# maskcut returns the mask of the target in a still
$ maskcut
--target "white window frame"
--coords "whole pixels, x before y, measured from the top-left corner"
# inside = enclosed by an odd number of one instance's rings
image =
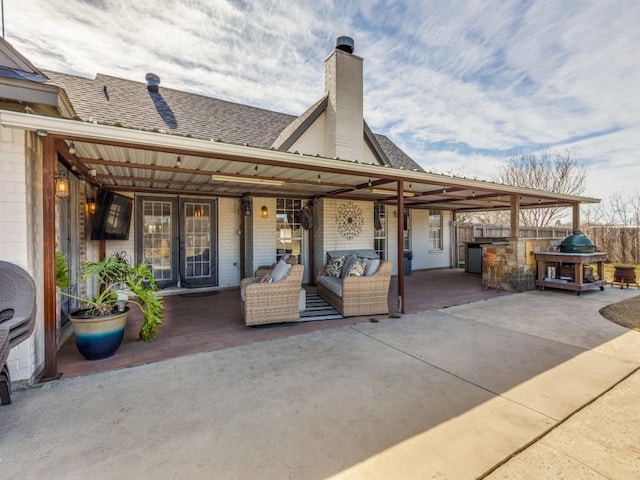
[[[378,217],[380,220],[382,228],[378,230],[374,228],[374,250],[379,256],[381,260],[387,260],[387,254],[388,245],[387,238],[387,210],[386,205],[378,204],[374,204],[374,219],[375,217],[375,211],[378,210]]]
[[[428,235],[429,249],[433,251],[443,251],[443,218],[442,211],[438,210],[429,210],[428,227]]]
[[[303,205],[303,199],[281,198],[276,198],[276,228],[277,232],[276,241],[276,261],[278,261],[286,255],[289,254],[295,255],[299,264],[303,262],[302,256],[303,248],[303,229],[300,222],[300,215]],[[291,252],[283,252],[277,247],[284,242],[291,242]],[[280,220],[286,218],[286,222]],[[295,244],[299,248],[294,248]]]

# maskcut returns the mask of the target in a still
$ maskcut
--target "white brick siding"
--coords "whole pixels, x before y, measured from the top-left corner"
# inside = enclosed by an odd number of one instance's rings
[[[31,133],[20,130],[0,127],[0,137],[2,141],[0,148],[1,159],[0,170],[2,177],[0,184],[0,230],[12,233],[4,237],[0,246],[0,259],[19,265],[30,273],[35,282],[38,307],[34,334],[30,338],[11,350],[7,363],[13,381],[31,381],[43,364],[44,340],[43,336],[44,322],[42,307],[44,303],[42,273],[43,260],[42,253],[42,172],[41,149],[40,144]]]
[[[240,229],[239,200],[228,198],[218,198],[218,278],[220,287],[229,287],[238,286],[240,281],[240,238],[238,234]]]

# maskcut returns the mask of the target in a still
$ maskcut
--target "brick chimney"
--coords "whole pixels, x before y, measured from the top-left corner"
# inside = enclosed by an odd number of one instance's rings
[[[349,37],[338,37],[335,50],[325,59],[325,89],[328,95],[328,104],[326,112],[326,148],[327,156],[355,160],[364,160],[363,117],[363,58],[353,55],[354,41]]]

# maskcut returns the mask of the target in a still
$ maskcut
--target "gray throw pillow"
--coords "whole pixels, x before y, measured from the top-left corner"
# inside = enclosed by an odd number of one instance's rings
[[[276,265],[272,272],[271,271],[271,276],[272,282],[277,282],[281,280],[285,277],[292,265],[287,263],[282,260],[280,260]]]
[[[380,259],[366,259],[366,265],[365,269],[364,276],[370,276],[376,273],[380,265]]]

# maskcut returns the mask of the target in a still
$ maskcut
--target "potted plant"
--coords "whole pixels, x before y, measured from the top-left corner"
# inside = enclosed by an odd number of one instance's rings
[[[142,311],[144,320],[139,334],[140,340],[153,341],[163,318],[163,298],[158,295],[156,285],[151,271],[146,264],[132,265],[125,252],[117,252],[98,262],[85,262],[80,269],[80,276],[83,281],[94,279],[97,283],[97,295],[93,297],[82,297],[71,294],[64,290],[70,286],[69,271],[65,257],[61,252],[56,252],[56,283],[62,295],[81,301],[84,308],[70,314],[78,349],[85,358],[92,360],[106,358],[113,355],[119,347],[122,341],[129,311],[129,304],[137,305]]]

